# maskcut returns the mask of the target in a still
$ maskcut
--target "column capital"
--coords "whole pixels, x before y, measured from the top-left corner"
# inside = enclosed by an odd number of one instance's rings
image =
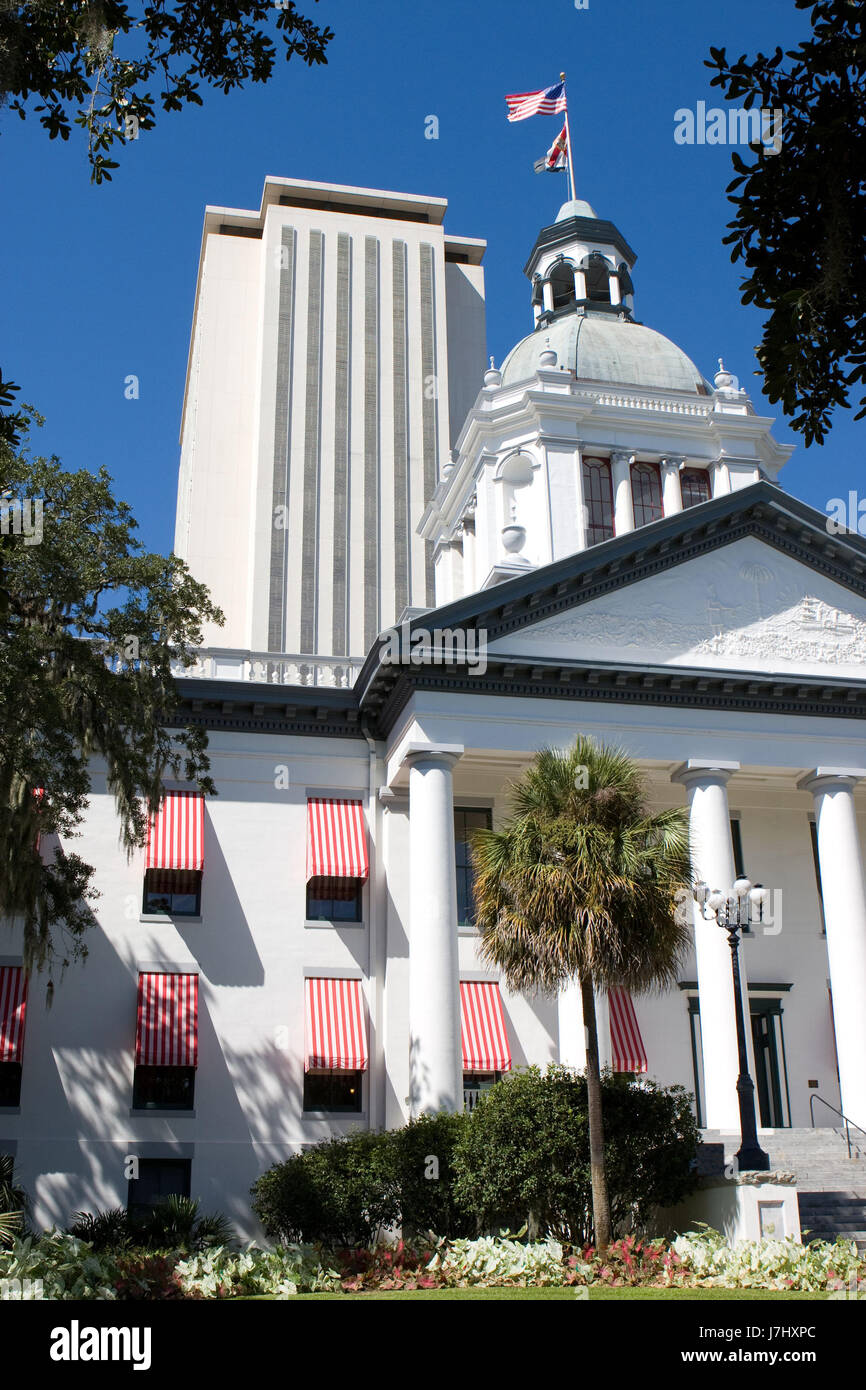
[[[845,785],[852,788],[859,781],[866,778],[866,769],[841,767],[819,766],[800,778],[796,784],[798,789],[815,793],[821,790],[828,784]]]
[[[660,457],[661,468],[678,469],[685,463],[685,456],[672,454],[666,454]]]
[[[464,745],[411,742],[406,745],[402,753],[401,765],[407,765],[413,767],[422,762],[438,763],[449,768],[453,767],[464,753]]]
[[[740,769],[741,763],[734,761],[689,759],[677,767],[671,775],[671,781],[688,786],[701,782],[707,783],[716,782],[726,785],[731,776]]]
[[[611,464],[619,466],[626,465],[631,465],[635,460],[636,456],[634,451],[613,449],[610,455]]]

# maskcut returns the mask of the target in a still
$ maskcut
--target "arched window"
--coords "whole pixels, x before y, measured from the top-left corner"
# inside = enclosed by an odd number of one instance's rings
[[[646,524],[661,518],[663,514],[661,484],[659,469],[656,465],[648,463],[634,463],[631,468],[634,521],[636,527]]]
[[[588,300],[592,302],[610,303],[610,288],[609,284],[610,266],[606,259],[599,253],[592,253],[586,259],[584,265]]]
[[[587,545],[593,545],[608,539],[614,535],[614,513],[610,465],[606,460],[595,458],[585,458],[582,463],[584,498],[587,514],[587,530],[586,541]]]
[[[708,500],[710,496],[710,487],[708,471],[704,469],[689,468],[681,470],[680,477],[683,509],[688,508]]]
[[[569,262],[560,261],[555,264],[551,270],[549,277],[552,291],[554,310],[562,309],[575,301],[575,286],[573,266]]]

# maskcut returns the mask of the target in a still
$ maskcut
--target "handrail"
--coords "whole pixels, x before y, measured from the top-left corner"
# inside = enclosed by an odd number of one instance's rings
[[[851,1146],[850,1128],[851,1126],[866,1137],[866,1130],[852,1121],[839,1109],[828,1102],[817,1094],[811,1094],[810,1099],[810,1115],[813,1129],[816,1128],[813,1105],[816,1100],[844,1120],[845,1126],[846,1139],[849,1159],[852,1157]]]

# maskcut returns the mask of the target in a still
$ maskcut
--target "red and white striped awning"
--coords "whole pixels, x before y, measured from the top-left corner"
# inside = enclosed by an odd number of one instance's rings
[[[648,1060],[630,993],[621,987],[610,988],[608,997],[613,1070],[621,1072],[644,1073],[648,1071]]]
[[[198,974],[158,973],[139,974],[137,1028],[135,1064],[143,1066],[170,1066],[197,1067]]]
[[[510,1071],[512,1064],[499,985],[495,982],[460,982],[461,1013],[461,1037],[464,1072]]]
[[[309,798],[308,804],[307,865],[307,881],[315,879],[347,879],[366,880],[369,875],[366,829],[362,801],[358,799]]]
[[[16,966],[0,966],[0,1062],[22,1062],[23,1056],[27,991],[27,978],[22,967]]]
[[[306,979],[305,1071],[332,1069],[355,1071],[366,1070],[368,1063],[368,1048],[365,1006],[361,980],[311,977]]]
[[[150,819],[148,834],[146,869],[172,869],[201,871],[203,867],[204,825],[204,797],[198,792],[170,791],[166,793],[158,810]]]

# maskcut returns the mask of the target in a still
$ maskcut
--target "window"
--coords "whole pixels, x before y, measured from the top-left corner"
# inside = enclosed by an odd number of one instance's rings
[[[554,310],[562,309],[575,302],[575,282],[573,265],[566,262],[558,262],[553,266],[549,277],[552,294]]]
[[[745,877],[745,872],[741,828],[739,817],[730,817],[730,826],[735,872],[735,878]],[[748,926],[744,926],[742,930],[747,933],[751,930]]]
[[[701,469],[689,468],[681,470],[680,479],[683,509],[686,509],[710,499],[710,487],[708,471]]]
[[[20,1103],[20,1097],[22,1070],[21,1062],[2,1062],[0,1066],[0,1107],[17,1107]]]
[[[817,824],[814,818],[810,818],[809,825],[813,864],[818,900],[818,904],[822,935],[826,935],[826,927],[824,913],[820,861],[818,847],[818,841]]]
[[[483,1093],[490,1090],[501,1078],[502,1073],[498,1071],[489,1072],[463,1072],[464,1110],[471,1113]]]
[[[471,861],[471,835],[475,829],[490,829],[492,825],[492,812],[485,808],[455,808],[454,816],[455,830],[455,857],[456,865],[458,924],[463,925],[472,925],[474,921],[473,890],[474,873]]]
[[[307,1071],[304,1076],[303,1109],[307,1111],[328,1111],[334,1113],[360,1113],[362,1109],[362,1071],[329,1070]]]
[[[140,1158],[138,1162],[138,1179],[129,1179],[127,1209],[131,1215],[145,1215],[172,1195],[190,1197],[191,1160],[172,1158],[148,1159]]]
[[[584,265],[587,291],[587,299],[592,302],[605,303],[610,303],[610,267],[606,259],[599,253],[592,253],[586,260]]]
[[[663,514],[660,472],[656,465],[648,463],[634,463],[631,468],[631,476],[635,527],[639,527],[661,518]]]
[[[306,917],[308,921],[324,920],[329,921],[358,922],[362,921],[362,894],[363,884],[360,880],[331,878],[311,879],[307,886]]]
[[[614,512],[610,465],[607,461],[595,458],[585,458],[583,462],[583,479],[587,524],[587,545],[593,545],[613,537],[614,533]]]
[[[192,1110],[194,1102],[195,1069],[191,1067],[171,1066],[136,1066],[134,1075],[132,1108],[146,1110]]]
[[[143,904],[143,913],[148,914],[164,914],[174,916],[200,916],[202,872],[192,870],[148,869],[145,874]]]

